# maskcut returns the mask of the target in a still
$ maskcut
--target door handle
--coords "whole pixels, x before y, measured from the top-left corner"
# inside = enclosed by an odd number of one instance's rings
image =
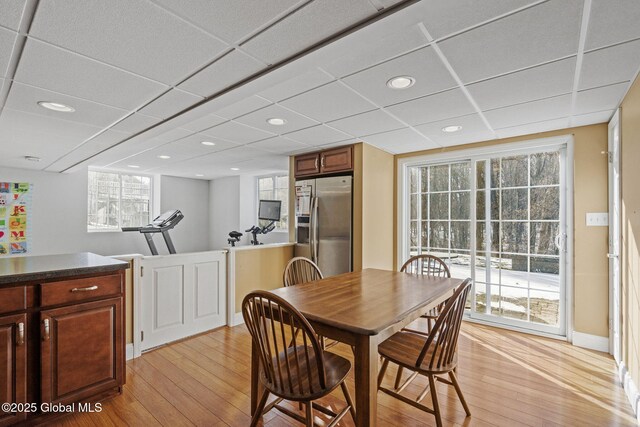
[[[81,288],[75,288],[71,289],[71,292],[79,292],[94,291],[98,289],[99,288],[97,285],[93,285],[93,286]]]
[[[315,169],[318,169],[318,157],[316,157],[315,160]]]
[[[321,168],[324,169],[325,165],[325,157],[323,156],[321,156]]]
[[[615,259],[619,258],[619,254],[607,253],[607,258],[611,259]]]
[[[50,339],[50,323],[49,319],[44,319],[43,321],[44,329],[43,340],[46,341]]]
[[[17,337],[16,342],[18,346],[20,346],[24,344],[25,340],[25,330],[24,323],[21,322],[17,324]]]

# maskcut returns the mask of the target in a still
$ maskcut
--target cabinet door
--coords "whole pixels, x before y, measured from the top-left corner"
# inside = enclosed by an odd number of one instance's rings
[[[321,173],[329,173],[347,171],[351,171],[353,168],[352,146],[346,146],[324,151],[321,154]]]
[[[320,173],[319,154],[317,153],[313,153],[311,154],[307,154],[296,156],[294,161],[295,167],[294,174],[296,178],[298,177],[314,175]]]
[[[41,402],[65,404],[85,399],[94,395],[111,390],[123,384],[124,366],[124,346],[122,297],[75,305],[41,312]]]
[[[0,317],[0,403],[26,403],[26,395],[27,375],[26,370],[27,353],[26,349],[27,329],[26,314]],[[0,426],[10,425],[26,418],[27,413],[23,412],[6,413],[0,409]]]

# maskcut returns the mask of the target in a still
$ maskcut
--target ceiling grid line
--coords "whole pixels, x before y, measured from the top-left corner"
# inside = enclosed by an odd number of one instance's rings
[[[576,107],[578,90],[582,71],[582,66],[584,55],[584,50],[589,23],[592,0],[585,0],[584,5],[580,33],[577,56],[571,101],[569,125],[573,127],[574,121],[573,117]]]
[[[471,104],[485,125],[493,135],[495,139],[497,137],[496,132],[483,113],[482,110],[456,72],[448,60],[426,28],[423,23],[419,23],[419,27],[428,40],[432,41],[432,47],[439,57],[458,85],[460,89]]]

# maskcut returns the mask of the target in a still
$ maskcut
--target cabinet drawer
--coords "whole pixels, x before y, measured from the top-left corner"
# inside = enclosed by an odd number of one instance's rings
[[[123,290],[123,284],[120,275],[111,275],[107,276],[103,276],[46,283],[41,285],[41,306],[49,306],[94,299],[109,296],[116,296],[122,294]]]
[[[18,287],[6,288],[0,289],[0,313],[7,313],[16,311],[25,310],[27,307],[26,286],[20,286]]]

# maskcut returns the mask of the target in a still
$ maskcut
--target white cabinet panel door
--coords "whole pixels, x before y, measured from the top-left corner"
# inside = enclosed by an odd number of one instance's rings
[[[198,253],[145,257],[141,260],[142,288],[141,292],[142,351],[164,344],[222,326],[226,324],[226,254],[222,252],[204,252]]]

